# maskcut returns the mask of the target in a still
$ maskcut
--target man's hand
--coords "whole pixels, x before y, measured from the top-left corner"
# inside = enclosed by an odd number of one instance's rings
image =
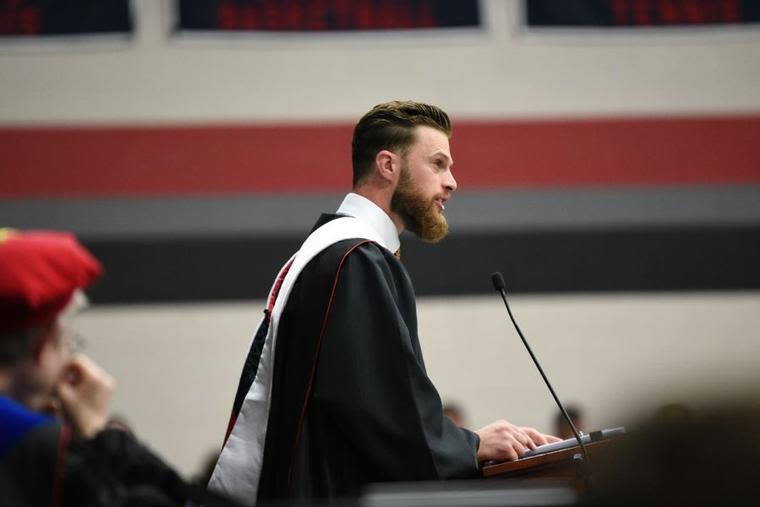
[[[504,420],[500,420],[483,427],[475,432],[481,438],[477,456],[479,462],[494,460],[499,461],[509,461],[518,459],[526,452],[540,445],[560,441],[558,437],[543,434],[532,428],[518,427]]]
[[[94,436],[106,426],[110,413],[110,404],[115,382],[111,376],[88,358],[83,356],[76,356],[64,369],[63,374],[56,388],[64,417],[74,425],[84,437],[90,438]]]

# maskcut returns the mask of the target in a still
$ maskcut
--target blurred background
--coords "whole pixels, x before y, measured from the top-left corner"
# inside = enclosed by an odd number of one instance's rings
[[[516,317],[561,397],[582,409],[586,430],[615,426],[673,404],[693,405],[754,392],[760,373],[760,5],[748,0],[194,0],[0,0],[0,226],[73,230],[106,266],[106,276],[91,292],[92,305],[73,324],[88,340],[87,352],[119,380],[115,407],[137,434],[188,477],[198,473],[206,456],[221,445],[242,361],[274,273],[299,244],[321,211],[333,211],[351,185],[350,142],[354,122],[375,104],[398,98],[438,104],[452,116],[452,150],[459,190],[447,206],[451,236],[435,247],[404,238],[404,261],[417,287],[420,333],[428,369],[444,400],[459,404],[472,428],[500,418],[550,431],[556,409],[491,286],[490,272],[503,271]]]

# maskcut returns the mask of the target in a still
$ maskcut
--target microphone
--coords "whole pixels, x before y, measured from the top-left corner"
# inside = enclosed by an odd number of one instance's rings
[[[516,330],[524,345],[552,395],[564,418],[571,429],[576,440],[582,451],[583,457],[585,461],[584,472],[586,475],[587,486],[590,482],[590,474],[589,470],[590,464],[587,451],[580,434],[554,390],[515,319],[508,303],[505,290],[506,286],[501,272],[493,272],[491,276],[492,283],[496,291],[500,293],[508,312],[510,318]]]

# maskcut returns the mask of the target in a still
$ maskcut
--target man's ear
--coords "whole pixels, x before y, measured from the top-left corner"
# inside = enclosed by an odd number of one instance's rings
[[[398,175],[400,172],[400,158],[393,152],[386,150],[380,150],[375,157],[375,164],[378,175],[382,180],[392,184],[398,179]]]

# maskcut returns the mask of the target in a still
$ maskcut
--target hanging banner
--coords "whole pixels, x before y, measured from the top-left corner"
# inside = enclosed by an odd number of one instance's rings
[[[229,31],[246,32],[263,31],[308,32],[328,32],[377,30],[456,28],[478,28],[481,24],[478,0],[228,0],[177,0],[178,31]]]
[[[760,23],[760,3],[756,0],[561,0],[525,0],[526,21],[529,27],[631,27],[729,25],[755,23]]]
[[[0,37],[23,37],[130,33],[132,29],[129,0],[0,0]]]

